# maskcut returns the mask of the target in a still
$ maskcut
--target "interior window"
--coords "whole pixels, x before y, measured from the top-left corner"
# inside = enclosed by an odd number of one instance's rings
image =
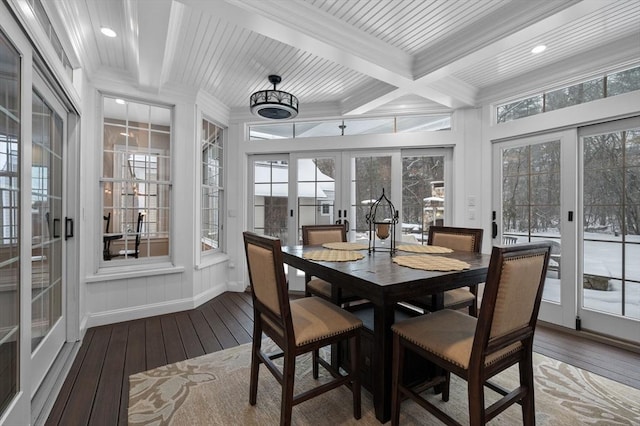
[[[222,227],[221,218],[223,191],[223,129],[203,118],[202,124],[201,159],[202,174],[201,189],[201,250],[203,254],[214,252],[221,247]]]
[[[108,97],[104,97],[103,148],[103,166],[101,184],[101,191],[103,195],[102,240],[103,249],[102,258],[105,265],[114,264],[106,262],[169,256],[170,200],[171,177],[170,172],[171,112],[169,108],[132,102]]]

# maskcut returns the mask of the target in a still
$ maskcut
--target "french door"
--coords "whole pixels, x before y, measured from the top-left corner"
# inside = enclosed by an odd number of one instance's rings
[[[638,343],[640,336],[640,118],[633,118],[545,135],[497,143],[493,146],[494,200],[494,244],[547,240],[551,242],[552,250],[539,319],[572,328],[587,330]]]
[[[492,222],[494,244],[508,244],[541,241],[549,241],[552,245],[552,253],[545,283],[539,319],[569,327],[574,327],[576,315],[575,308],[575,228],[575,175],[575,133],[563,132],[552,134],[498,143],[493,146],[494,192]]]
[[[581,169],[581,189],[582,225],[579,268],[581,275],[578,297],[578,312],[583,328],[640,343],[640,116],[634,118],[581,128],[579,132],[580,140],[579,149]]]
[[[38,73],[34,72],[32,103],[32,120],[31,213],[32,231],[31,256],[31,397],[35,393],[48,371],[66,340],[65,301],[65,258],[64,254],[65,220],[65,193],[64,164],[66,125],[67,112]]]
[[[366,218],[371,206],[384,192],[400,213],[400,221],[396,228],[396,240],[417,243],[426,240],[425,236],[431,224],[442,224],[449,215],[445,198],[445,181],[450,179],[451,150],[441,149],[369,151],[317,152],[296,153],[288,155],[253,155],[249,160],[250,204],[252,208],[248,226],[258,233],[279,237],[285,245],[301,244],[301,228],[305,225],[340,223],[347,224],[349,240],[368,243],[369,227]],[[287,268],[290,290],[300,290],[304,289],[304,274],[291,268]]]

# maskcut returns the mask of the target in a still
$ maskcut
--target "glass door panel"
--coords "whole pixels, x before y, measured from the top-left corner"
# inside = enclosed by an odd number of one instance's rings
[[[640,341],[640,261],[640,182],[640,119],[632,119],[614,124],[617,129],[598,131],[597,127],[592,130],[586,129],[581,139],[583,176],[582,188],[583,218],[583,254],[580,313],[585,328],[635,341]],[[610,317],[603,319],[602,315]]]
[[[403,154],[402,161],[402,212],[401,216],[402,228],[402,242],[427,244],[429,227],[433,225],[441,226],[445,224],[445,171],[445,155],[411,155],[407,156]]]
[[[380,198],[383,192],[391,200],[393,196],[392,189],[392,155],[370,156],[354,156],[351,160],[351,180],[350,185],[351,189],[350,204],[350,232],[355,234],[353,240],[368,243],[369,239],[369,226],[366,221],[366,216],[369,212],[373,202]]]
[[[21,120],[20,103],[20,90],[21,68],[20,55],[0,30],[0,58],[2,58],[2,73],[0,73],[0,419],[16,394],[19,386],[18,363],[20,352],[20,242],[21,215],[20,202],[20,163],[21,157],[20,124]]]
[[[31,209],[32,231],[31,256],[31,310],[32,394],[36,392],[66,339],[66,331],[64,317],[63,229],[64,221],[63,203],[64,197],[64,177],[63,164],[65,123],[62,117],[67,113],[51,92],[42,78],[35,71],[34,88],[32,96],[32,180]]]
[[[301,229],[303,225],[334,224],[341,215],[336,207],[336,201],[340,197],[335,195],[338,188],[336,184],[337,170],[339,170],[337,156],[324,155],[313,158],[300,158],[296,159],[297,177],[297,199],[298,231],[297,238],[300,245],[302,240]]]
[[[253,186],[253,230],[257,233],[280,238],[285,246],[289,240],[288,224],[289,170],[289,164],[288,160],[255,159],[252,163],[254,181]]]
[[[552,255],[544,288],[543,300],[561,304],[561,250],[560,185],[561,159],[560,140],[546,142],[502,149],[502,191],[501,196],[502,236],[511,243],[518,242],[549,241],[553,244]]]

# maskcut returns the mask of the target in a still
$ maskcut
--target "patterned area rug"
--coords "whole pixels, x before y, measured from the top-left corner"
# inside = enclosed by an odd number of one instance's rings
[[[250,343],[237,347],[147,371],[130,376],[130,393],[128,419],[131,425],[279,425],[280,397],[280,386],[272,375],[261,365],[257,406],[248,404],[249,391]],[[635,389],[538,354],[534,353],[536,414],[537,425],[640,425],[640,390]],[[342,387],[298,405],[293,408],[293,425],[380,425],[375,418],[370,393],[362,389],[362,420],[356,421],[352,416],[351,393]],[[452,374],[450,402],[442,403],[438,396],[430,395],[444,410],[464,424],[468,424],[467,416],[466,383]],[[440,422],[411,401],[405,401],[401,410],[401,425],[436,425]],[[301,357],[296,366],[296,392],[306,389],[304,384],[313,382],[309,357]],[[522,424],[521,408],[517,404],[508,409],[490,423],[496,425],[509,425]],[[495,381],[505,386],[514,386],[517,382],[517,366],[502,373]],[[488,389],[486,394],[487,404],[495,401],[499,396]]]

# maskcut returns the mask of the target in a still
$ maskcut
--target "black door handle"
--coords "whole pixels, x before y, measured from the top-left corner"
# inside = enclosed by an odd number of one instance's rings
[[[72,218],[65,217],[65,240],[66,240],[73,237],[74,235],[74,222]]]
[[[59,238],[60,236],[59,231],[59,227],[61,220],[58,218],[54,218],[53,221],[53,238]]]

